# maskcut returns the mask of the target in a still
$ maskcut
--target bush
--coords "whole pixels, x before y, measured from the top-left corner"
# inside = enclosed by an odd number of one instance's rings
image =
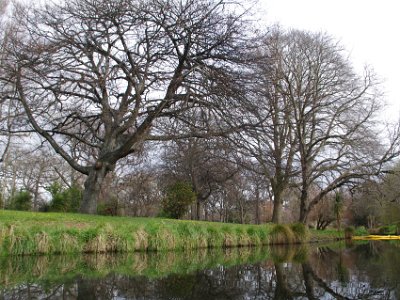
[[[366,235],[368,235],[369,232],[368,231],[365,227],[366,226],[358,226],[355,230],[355,234],[359,236]]]
[[[31,208],[32,200],[32,196],[28,191],[22,190],[18,192],[11,198],[10,205],[9,209],[24,211],[29,211]]]
[[[345,239],[351,239],[355,233],[356,231],[354,227],[353,226],[349,226],[345,228],[344,231]]]
[[[162,210],[159,216],[178,219],[182,217],[187,211],[189,206],[195,201],[196,195],[193,191],[191,185],[185,182],[179,181],[174,184],[166,188],[166,194],[162,202]]]
[[[378,228],[378,234],[383,235],[389,235],[394,233],[394,230],[389,226],[382,226]]]
[[[114,197],[111,197],[108,201],[103,203],[99,203],[97,208],[97,212],[99,215],[114,216],[118,215],[118,199]]]
[[[49,204],[49,210],[55,212],[77,212],[79,208],[82,197],[82,189],[75,185],[68,188],[63,188],[60,183],[55,182],[46,189],[51,193],[52,198]]]

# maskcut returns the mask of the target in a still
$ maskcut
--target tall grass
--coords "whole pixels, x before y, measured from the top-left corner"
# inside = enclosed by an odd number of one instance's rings
[[[270,243],[279,245],[284,244],[290,244],[294,243],[295,239],[295,236],[293,232],[289,226],[285,224],[276,224],[272,229],[270,233]]]
[[[271,244],[282,244],[303,243],[308,241],[309,235],[307,228],[302,224],[284,225],[246,225],[164,219],[156,218],[139,218],[117,217],[94,216],[75,214],[47,213],[41,213],[6,211],[0,211],[0,256],[9,255],[33,255],[83,253],[102,253],[148,251],[185,250],[204,248],[216,248],[247,247]]]
[[[258,226],[254,225],[223,224],[219,223],[173,220],[167,219],[90,216],[75,214],[39,213],[4,211],[0,211],[0,255],[33,255],[40,254],[97,253],[146,251],[162,251],[175,249],[182,250],[205,248],[223,248],[243,246],[257,246],[268,243],[268,232],[271,226],[267,225]]]
[[[309,242],[310,238],[310,233],[308,229],[304,224],[300,223],[295,223],[290,225],[290,229],[292,230],[294,237],[294,243],[303,244]]]

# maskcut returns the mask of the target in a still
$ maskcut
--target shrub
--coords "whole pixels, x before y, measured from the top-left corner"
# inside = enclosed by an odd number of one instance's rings
[[[28,191],[22,190],[18,192],[11,198],[11,199],[9,208],[14,210],[29,211],[31,208],[32,196]]]
[[[383,235],[390,235],[392,232],[392,230],[390,226],[382,226],[378,228],[378,234]]]
[[[364,227],[366,226],[358,226],[355,230],[355,234],[359,236],[366,235],[368,234],[368,230]]]
[[[55,212],[77,212],[79,208],[82,197],[82,189],[75,185],[67,188],[63,188],[59,182],[55,182],[46,189],[51,193],[52,198],[49,204],[49,210]]]
[[[355,233],[356,231],[354,227],[353,226],[349,226],[345,228],[344,231],[345,239],[351,239]]]
[[[118,215],[118,210],[119,206],[118,199],[115,197],[111,197],[111,198],[106,201],[107,202],[99,203],[97,208],[97,212],[99,215],[114,216]]]
[[[178,219],[182,217],[187,211],[189,206],[196,200],[196,196],[192,189],[191,185],[185,182],[179,181],[174,184],[166,188],[166,194],[162,202],[162,211],[160,214],[160,216]]]

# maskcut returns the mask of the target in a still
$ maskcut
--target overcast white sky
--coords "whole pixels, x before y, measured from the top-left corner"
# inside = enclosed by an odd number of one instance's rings
[[[389,105],[386,116],[392,119],[399,118],[400,112],[400,0],[338,0],[334,1],[322,0],[259,0],[261,19],[269,24],[279,23],[285,28],[294,28],[326,32],[339,40],[350,53],[351,59],[354,63],[355,67],[360,68],[366,64],[372,67],[383,82],[383,89],[386,101]]]

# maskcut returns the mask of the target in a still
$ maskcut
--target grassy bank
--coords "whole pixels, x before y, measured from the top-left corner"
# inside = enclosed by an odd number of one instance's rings
[[[258,225],[246,225],[150,218],[106,217],[75,214],[43,213],[8,211],[0,211],[0,252],[1,256],[12,255],[91,253],[126,252],[145,251],[186,250],[201,248],[222,248],[242,246],[257,246],[271,244],[294,243],[305,242],[311,237],[297,225],[288,226],[284,225],[274,226],[270,224]]]

